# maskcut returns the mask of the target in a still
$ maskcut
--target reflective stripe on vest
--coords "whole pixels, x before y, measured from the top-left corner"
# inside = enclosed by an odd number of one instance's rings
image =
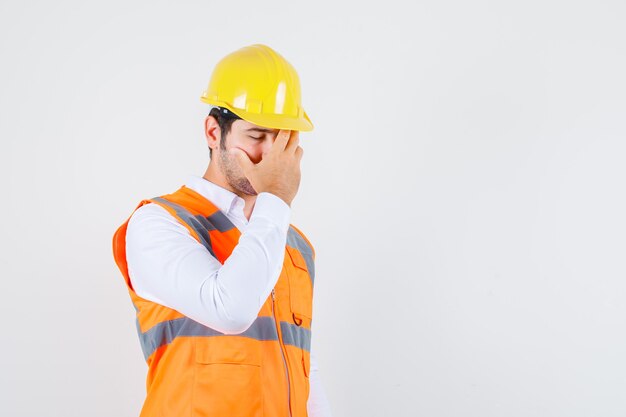
[[[137,319],[137,329],[141,346],[146,360],[159,348],[172,342],[176,337],[187,336],[219,337],[226,335],[186,317],[162,322],[142,333]],[[277,341],[278,337],[273,317],[257,317],[250,327],[242,333],[236,335],[243,336],[262,341]],[[284,344],[292,345],[310,352],[311,336],[311,330],[281,320],[280,324],[283,335]]]

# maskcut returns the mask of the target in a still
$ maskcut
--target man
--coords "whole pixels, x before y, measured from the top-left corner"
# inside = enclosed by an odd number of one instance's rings
[[[258,44],[243,48],[224,57],[214,69],[208,88],[200,98],[213,107],[205,120],[205,133],[212,160],[203,176],[190,176],[185,184],[173,193],[141,201],[127,220],[117,230],[113,239],[113,251],[137,313],[137,327],[143,352],[148,364],[147,394],[140,416],[289,417],[332,417],[311,348],[311,333],[315,251],[306,236],[289,222],[290,206],[300,184],[300,163],[303,153],[297,132],[313,130],[313,126],[300,104],[300,88],[298,74],[283,57],[267,46]]]

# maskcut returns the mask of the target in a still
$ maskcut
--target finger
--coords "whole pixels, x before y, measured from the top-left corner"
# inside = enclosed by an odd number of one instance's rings
[[[294,153],[298,158],[298,160],[302,160],[301,159],[303,155],[303,148],[299,146],[295,149]]]
[[[287,130],[281,129],[278,133],[273,143],[270,151],[273,152],[279,152],[284,151],[285,147],[288,142],[290,135],[291,131]]]
[[[292,132],[290,136],[289,141],[285,147],[285,151],[287,151],[293,153],[298,146],[299,144],[299,131],[290,131]]]

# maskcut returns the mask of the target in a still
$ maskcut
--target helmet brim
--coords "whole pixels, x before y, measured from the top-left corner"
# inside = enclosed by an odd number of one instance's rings
[[[262,127],[277,129],[304,131],[312,131],[314,127],[306,112],[302,111],[302,117],[290,117],[286,115],[275,114],[252,113],[241,109],[235,108],[227,103],[214,101],[201,96],[201,100],[206,103],[216,106],[223,107],[234,113],[244,120]]]

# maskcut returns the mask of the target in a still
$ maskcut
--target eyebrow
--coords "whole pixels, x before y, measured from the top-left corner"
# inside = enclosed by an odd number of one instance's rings
[[[269,129],[260,128],[256,127],[254,127],[246,129],[247,132],[255,131],[267,133],[275,133],[275,130]]]

